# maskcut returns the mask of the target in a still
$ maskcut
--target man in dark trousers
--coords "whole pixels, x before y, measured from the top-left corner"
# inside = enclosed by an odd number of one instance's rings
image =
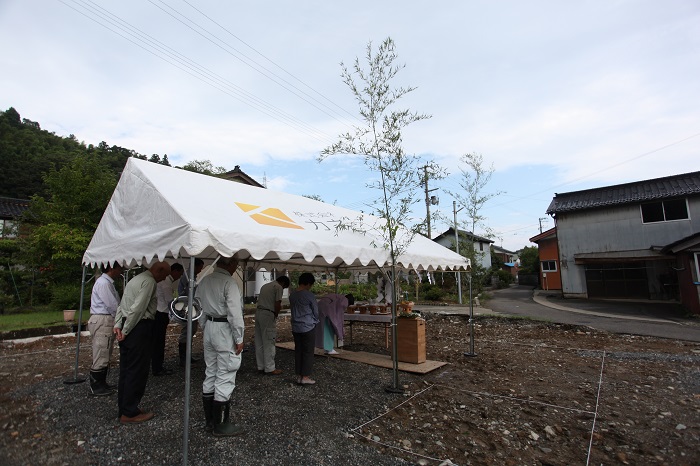
[[[174,371],[164,366],[165,343],[167,330],[170,320],[170,305],[173,300],[174,295],[173,284],[176,286],[184,271],[184,267],[178,263],[171,264],[171,271],[166,279],[157,284],[157,310],[155,318],[153,337],[152,372],[154,376],[160,376],[171,375]]]
[[[151,359],[153,326],[157,306],[156,293],[157,283],[163,281],[170,273],[170,265],[166,262],[156,262],[148,269],[130,280],[127,284],[115,318],[114,332],[120,347],[120,369],[118,391],[119,418],[122,424],[138,423],[147,421],[153,417],[153,413],[141,411],[138,406],[145,392]]]

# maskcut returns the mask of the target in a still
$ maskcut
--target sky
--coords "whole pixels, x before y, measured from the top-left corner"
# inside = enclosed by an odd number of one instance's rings
[[[357,104],[341,77],[341,63],[363,62],[369,42],[374,48],[389,36],[395,41],[399,63],[406,65],[396,77],[395,85],[416,87],[396,106],[432,116],[402,130],[404,151],[439,163],[450,175],[428,185],[440,203],[430,207],[445,219],[431,225],[432,238],[454,224],[453,192],[461,192],[464,153],[482,154],[485,168],[493,167],[493,175],[483,194],[496,194],[481,210],[498,246],[513,251],[532,244],[529,238],[555,225],[545,211],[555,194],[697,171],[700,167],[700,3],[695,0],[578,1],[375,1],[229,2],[206,0],[0,0],[0,112],[13,106],[22,116],[61,136],[75,135],[79,141],[96,145],[102,141],[144,154],[167,154],[172,166],[203,159],[230,170],[237,166],[270,189],[301,195],[318,195],[326,202],[361,211],[381,194],[365,185],[376,177],[359,157],[337,155],[318,163],[319,152],[360,123]],[[420,188],[413,216],[425,217],[424,192]],[[465,211],[457,205],[458,223],[467,230]]]

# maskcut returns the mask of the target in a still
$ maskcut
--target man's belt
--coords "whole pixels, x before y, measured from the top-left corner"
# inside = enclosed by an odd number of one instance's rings
[[[227,317],[215,317],[208,315],[207,314],[207,319],[211,321],[218,322],[228,322],[228,321]]]
[[[275,313],[274,312],[274,311],[270,309],[258,307],[257,309],[271,312]]]

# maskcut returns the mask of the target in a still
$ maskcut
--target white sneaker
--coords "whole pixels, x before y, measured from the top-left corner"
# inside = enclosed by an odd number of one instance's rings
[[[330,351],[325,351],[325,354],[330,355],[335,355],[339,354],[336,350],[332,350]]]

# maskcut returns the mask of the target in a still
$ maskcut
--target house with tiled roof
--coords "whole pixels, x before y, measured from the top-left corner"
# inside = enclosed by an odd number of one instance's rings
[[[458,232],[460,240],[460,244],[465,244],[472,243],[477,254],[480,265],[487,269],[490,269],[492,265],[490,249],[490,245],[494,243],[494,241],[490,239],[476,235],[469,231],[459,229]],[[455,250],[455,244],[456,240],[454,227],[449,227],[451,228],[432,239],[437,243],[450,249]]]
[[[517,278],[519,267],[519,262],[518,253],[510,251],[494,244],[490,248],[492,255],[500,259],[503,263],[502,267],[501,265],[502,270],[506,271],[511,274],[515,278]]]
[[[698,264],[700,253],[700,171],[678,175],[573,192],[556,194],[546,212],[555,219],[562,292],[565,297],[602,298],[635,298],[655,300],[679,301],[690,311],[700,314],[700,282]]]
[[[22,215],[29,207],[29,200],[11,198],[7,197],[0,197],[0,238],[3,239],[16,237],[17,233],[17,227],[18,221]]]
[[[233,170],[231,170],[219,176],[225,179],[236,182],[242,183],[247,185],[265,188],[265,186],[261,184],[241,170],[240,166],[236,165]]]

